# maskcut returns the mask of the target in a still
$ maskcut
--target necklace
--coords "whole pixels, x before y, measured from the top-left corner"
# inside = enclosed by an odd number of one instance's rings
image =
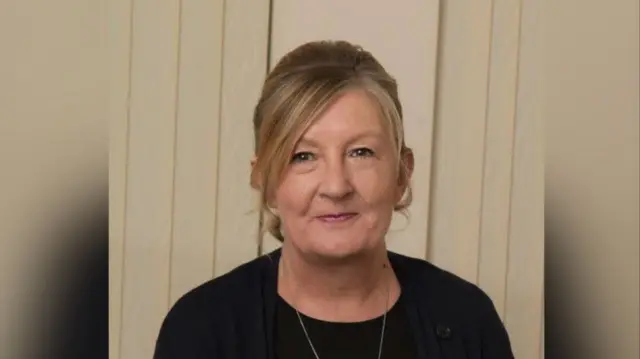
[[[381,359],[382,350],[386,325],[386,321],[387,313],[389,309],[389,283],[387,283],[386,295],[386,299],[385,310],[383,316],[383,320],[378,350],[378,354],[377,358]],[[316,359],[320,359],[320,358],[311,340],[307,330],[305,326],[300,313],[296,307],[294,307],[301,326],[304,332],[306,338],[313,352]]]

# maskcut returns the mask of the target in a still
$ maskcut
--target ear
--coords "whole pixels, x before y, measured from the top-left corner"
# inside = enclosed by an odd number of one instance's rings
[[[250,183],[251,187],[256,190],[261,190],[261,177],[260,173],[258,173],[256,169],[257,157],[254,155],[250,161],[251,170]]]
[[[256,167],[257,159],[255,155],[254,155],[250,162],[251,168],[251,174],[250,179],[252,188],[258,191],[262,191],[263,182],[262,179],[262,173],[260,173]],[[271,199],[267,205],[271,208],[276,208],[275,204],[275,200]]]
[[[414,169],[414,155],[412,149],[407,148],[402,151],[401,157],[401,161],[400,165],[404,168],[404,176],[401,171],[398,178],[399,200],[404,194],[406,190],[410,183]]]
[[[412,176],[414,169],[414,155],[412,150],[408,148],[404,152],[402,158],[406,168],[407,182],[412,178]]]

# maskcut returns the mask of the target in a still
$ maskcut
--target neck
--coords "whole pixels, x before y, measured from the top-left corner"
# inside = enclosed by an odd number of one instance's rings
[[[369,253],[338,261],[329,261],[306,257],[285,241],[280,262],[278,291],[281,296],[300,311],[318,319],[337,321],[354,321],[370,319],[382,314],[397,298],[399,294],[399,287],[388,260],[387,252],[384,246]]]

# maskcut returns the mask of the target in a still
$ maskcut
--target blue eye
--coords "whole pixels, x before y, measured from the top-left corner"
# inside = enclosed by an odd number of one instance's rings
[[[296,163],[308,161],[315,159],[315,156],[310,152],[300,152],[295,154],[294,154],[291,159],[291,163]]]
[[[370,157],[374,155],[374,153],[371,149],[365,148],[358,148],[351,151],[350,151],[349,155],[353,157]]]

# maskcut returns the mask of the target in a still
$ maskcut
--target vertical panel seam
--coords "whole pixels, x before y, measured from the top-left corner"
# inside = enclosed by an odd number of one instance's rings
[[[132,86],[133,39],[134,37],[134,6],[135,0],[130,0],[129,5],[129,25],[127,83],[125,131],[125,151],[124,158],[125,162],[124,179],[124,191],[122,229],[122,247],[120,281],[120,306],[118,335],[117,359],[121,359],[122,349],[122,339],[124,312],[124,292],[126,275],[126,231],[128,223],[128,194],[129,170],[130,164],[129,160],[130,152],[130,126],[131,118]]]
[[[517,129],[518,124],[517,117],[518,109],[519,105],[518,101],[520,88],[520,58],[522,38],[522,19],[523,7],[522,0],[518,0],[519,4],[518,15],[518,24],[517,29],[518,47],[516,63],[516,73],[515,80],[516,84],[514,94],[513,120],[511,148],[510,180],[509,186],[508,205],[509,210],[508,214],[507,229],[506,264],[506,268],[504,276],[504,288],[503,299],[504,321],[507,322],[508,318],[508,282],[510,267],[510,258],[512,221],[513,211],[513,197],[514,177],[515,149]]]
[[[430,183],[428,205],[427,224],[427,238],[425,258],[428,262],[433,244],[433,234],[434,212],[436,194],[437,174],[437,160],[439,136],[438,137],[439,118],[438,114],[440,109],[442,77],[441,70],[444,48],[444,33],[446,9],[446,1],[438,1],[439,5],[438,10],[437,42],[436,47],[435,75],[434,84],[435,89],[434,94],[434,101],[432,119],[432,137],[430,153],[431,158]]]
[[[215,213],[213,221],[214,221],[214,238],[212,238],[214,244],[213,249],[212,272],[212,276],[215,277],[215,271],[217,251],[217,243],[218,223],[220,208],[219,210],[220,176],[220,169],[222,126],[223,119],[222,118],[224,105],[223,100],[224,84],[225,46],[226,41],[225,41],[227,17],[226,0],[222,0],[222,21],[220,51],[221,56],[220,61],[219,92],[219,99],[217,131],[216,156],[216,163],[215,176],[216,180],[215,199]]]
[[[273,6],[274,0],[269,0],[268,14],[267,35],[266,67],[265,76],[269,76],[268,75],[271,69],[272,44],[273,22]],[[256,238],[258,246],[257,247],[257,255],[258,257],[264,254],[264,234],[263,229],[264,215],[263,210],[260,205],[258,209],[258,229]],[[254,151],[257,144],[254,143]]]
[[[182,29],[182,0],[178,0],[177,29],[176,58],[175,93],[174,96],[174,111],[173,146],[172,181],[172,191],[170,205],[171,212],[169,249],[168,266],[168,280],[167,309],[171,306],[172,281],[173,259],[175,220],[176,184],[178,141],[178,123],[180,98],[181,62],[182,56],[181,51]]]
[[[541,312],[539,326],[540,326],[539,330],[538,347],[538,353],[537,357],[543,359],[544,359],[545,331],[544,324],[545,326],[545,317],[544,313],[545,313],[544,290],[544,286],[543,284],[540,298],[541,304]]]
[[[482,235],[484,214],[484,195],[486,170],[487,148],[487,136],[489,124],[489,111],[491,96],[492,68],[493,54],[494,30],[493,32],[494,24],[495,0],[491,0],[490,11],[489,42],[488,41],[489,50],[487,66],[487,76],[486,80],[484,122],[483,144],[482,163],[480,183],[480,200],[479,217],[477,237],[478,243],[478,247],[475,278],[475,282],[479,285],[480,272],[481,266],[480,262],[481,258],[483,237]]]
[[[274,0],[268,0],[269,4],[268,11],[268,16],[267,39],[267,44],[266,73],[269,74],[271,67],[271,59],[272,51],[271,51],[273,27],[273,8]]]
[[[443,13],[441,8],[443,7],[441,0],[435,0],[438,15],[436,20],[435,31],[437,32],[435,38],[435,46],[436,52],[435,56],[434,67],[431,69],[434,73],[433,94],[433,103],[431,116],[432,120],[431,127],[431,140],[429,149],[429,155],[430,165],[428,178],[429,182],[429,187],[427,190],[427,201],[426,206],[427,214],[426,218],[425,245],[424,259],[428,260],[430,249],[431,237],[430,232],[431,223],[432,215],[431,217],[433,198],[432,200],[434,184],[433,183],[434,179],[435,143],[437,135],[436,134],[436,109],[438,96],[439,70],[441,47],[441,29],[443,21],[442,20]]]

